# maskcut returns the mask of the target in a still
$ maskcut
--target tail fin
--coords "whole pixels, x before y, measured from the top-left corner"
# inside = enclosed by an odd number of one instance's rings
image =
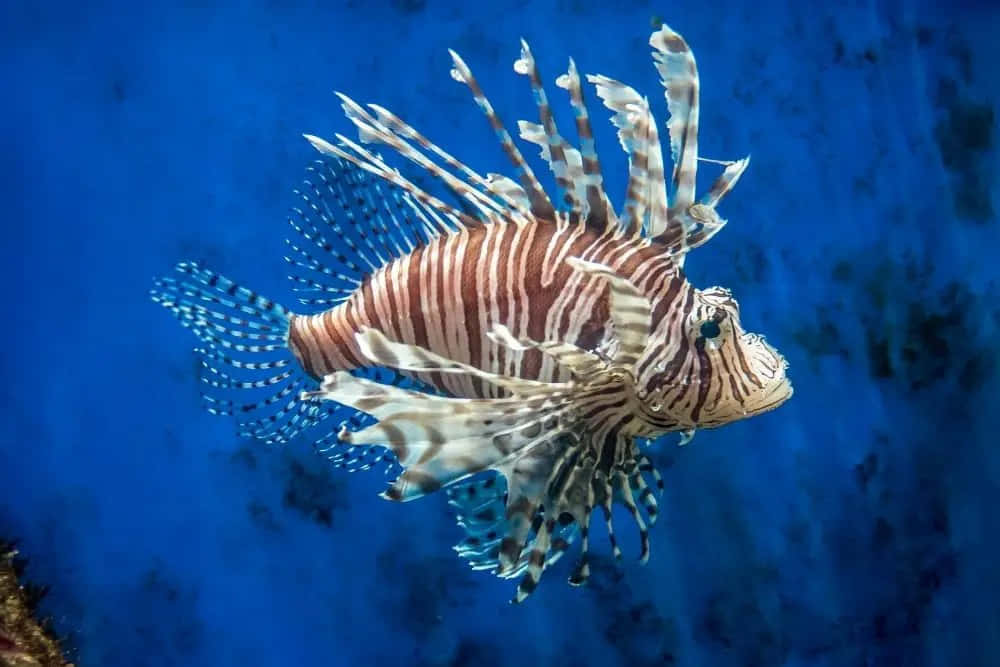
[[[182,262],[176,266],[174,275],[156,279],[151,294],[152,299],[172,312],[183,326],[193,331],[205,346],[196,349],[201,361],[200,381],[205,385],[201,393],[207,409],[214,414],[240,416],[240,434],[275,443],[285,443],[335,412],[335,408],[320,408],[316,403],[299,401],[300,392],[315,388],[316,383],[303,372],[287,345],[291,311],[193,262]]]

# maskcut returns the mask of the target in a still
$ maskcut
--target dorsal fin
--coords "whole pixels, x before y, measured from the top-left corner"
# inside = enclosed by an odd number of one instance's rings
[[[433,144],[396,116],[379,107],[371,107],[379,116],[377,117],[347,96],[338,92],[345,114],[358,128],[361,141],[365,143],[379,142],[388,145],[404,157],[438,178],[477,213],[478,218],[485,220],[498,213],[515,216],[523,213],[509,197],[501,197],[489,190],[487,181],[472,170]],[[464,174],[471,184],[464,182],[417,150],[409,142],[410,137],[416,140],[443,159],[448,165]],[[471,186],[476,184],[480,189]]]
[[[694,55],[683,38],[664,24],[661,29],[651,35],[649,43],[654,49],[654,62],[664,87],[669,114],[668,126],[673,167],[673,201],[670,208],[671,216],[682,214],[694,203],[695,194],[698,150],[698,126],[700,107],[699,77]]]
[[[514,64],[515,72],[528,77],[539,113],[541,136],[530,139],[536,143],[540,143],[547,149],[542,153],[552,171],[561,199],[572,212],[578,215],[582,213],[581,202],[577,195],[576,186],[569,172],[567,151],[568,147],[565,141],[559,133],[540,76],[536,62],[527,43],[522,38],[520,58]],[[531,128],[531,124],[521,123],[522,137],[524,137],[526,128]],[[544,138],[544,143],[537,140]]]
[[[687,252],[704,244],[726,225],[727,221],[719,216],[714,208],[736,183],[749,164],[749,156],[740,160],[721,163],[726,165],[725,169],[698,203],[691,206],[685,215],[672,218],[665,229],[654,239],[670,248],[671,253],[679,258],[681,265]]]
[[[485,178],[431,141],[390,111],[376,104],[367,105],[374,111],[380,121],[399,136],[414,141],[423,149],[435,154],[454,170],[463,174],[468,182],[497,197],[511,212],[523,217],[530,213],[527,200],[522,189],[514,183],[510,182],[511,187],[498,187],[490,174]]]
[[[611,205],[603,188],[603,180],[594,137],[583,95],[580,78],[574,61],[570,57],[567,72],[557,79],[557,86],[567,90],[576,118],[577,133],[580,143],[580,150],[582,177],[578,182],[584,189],[587,206],[585,220],[588,227],[601,231],[617,223]]]
[[[736,183],[748,164],[749,158],[733,162],[725,162],[726,168],[699,203],[695,204],[695,194],[698,157],[698,129],[700,109],[700,83],[695,57],[685,40],[668,26],[664,25],[651,35],[649,42],[654,51],[654,62],[664,87],[669,114],[668,126],[673,168],[672,175],[673,197],[665,226],[653,235],[655,240],[666,245],[682,265],[687,252],[707,241],[724,226],[726,221],[716,213],[715,207]]]
[[[487,117],[499,140],[503,149],[514,166],[531,206],[531,212],[535,217],[545,220],[554,220],[555,209],[544,190],[512,139],[473,75],[470,69],[457,53],[449,49],[454,65],[451,74],[455,80],[466,84],[470,89],[476,102]]]
[[[428,212],[405,190],[383,187],[381,180],[342,158],[329,157],[309,165],[303,185],[295,191],[298,201],[290,210],[288,221],[296,235],[286,240],[289,251],[285,259],[294,268],[290,278],[302,303],[322,309],[338,304],[359,286],[364,278],[388,263],[449,230],[440,217],[435,223],[428,216]]]
[[[627,233],[638,235],[641,231],[657,233],[666,227],[667,213],[667,196],[662,176],[663,170],[662,154],[655,122],[647,100],[630,87],[618,81],[602,75],[588,75],[588,81],[595,85],[597,93],[607,108],[615,112],[611,122],[618,128],[618,137],[623,150],[629,155],[629,177],[624,208],[621,217],[623,226]]]
[[[560,134],[533,54],[524,39],[514,69],[529,79],[541,122],[519,122],[521,138],[538,146],[557,183],[561,202],[569,209],[571,219],[583,220],[591,230],[633,236],[645,236],[662,245],[682,266],[687,251],[708,241],[725,223],[714,208],[737,182],[749,160],[722,163],[727,168],[698,203],[694,203],[698,160],[699,79],[695,60],[686,42],[666,25],[650,37],[655,63],[665,89],[670,116],[668,126],[671,151],[673,196],[668,199],[663,156],[656,123],[647,99],[623,83],[602,75],[587,75],[604,104],[613,111],[612,122],[617,127],[619,141],[629,157],[629,178],[622,212],[616,216],[607,197],[578,73],[572,59],[567,72],[556,79],[557,86],[568,90],[581,147],[574,147]],[[338,92],[345,113],[359,131],[360,143],[382,143],[440,180],[459,198],[460,208],[453,208],[405,178],[379,156],[338,133],[338,146],[312,136],[306,136],[321,153],[341,157],[406,191],[415,214],[439,234],[497,219],[520,223],[532,217],[546,221],[555,220],[555,208],[464,61],[450,50],[454,65],[451,76],[469,87],[478,106],[483,110],[514,167],[521,185],[501,175],[481,176],[384,108],[374,105],[363,106]]]
[[[400,187],[426,208],[442,216],[447,223],[440,226],[440,231],[448,231],[449,227],[474,226],[481,221],[446,204],[436,197],[428,193],[404,177],[399,171],[388,166],[380,156],[369,151],[341,134],[335,135],[340,142],[341,146],[334,146],[325,140],[315,136],[307,134],[303,136],[322,154],[339,157]]]

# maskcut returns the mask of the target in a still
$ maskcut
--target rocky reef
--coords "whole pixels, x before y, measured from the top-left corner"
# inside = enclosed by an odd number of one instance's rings
[[[26,563],[11,543],[0,540],[0,667],[74,667],[65,658],[59,642],[45,621],[39,621],[36,615],[37,604],[46,592],[46,588],[20,582]]]

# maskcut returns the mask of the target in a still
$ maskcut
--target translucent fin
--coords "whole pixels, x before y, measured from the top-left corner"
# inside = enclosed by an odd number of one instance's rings
[[[740,160],[726,163],[724,171],[711,186],[708,193],[701,198],[700,203],[711,208],[715,208],[720,201],[728,194],[738,181],[748,166],[751,158],[748,156]]]
[[[494,526],[497,533],[485,550],[470,552],[473,561],[482,565],[495,563],[500,577],[522,576],[516,600],[520,601],[533,590],[547,561],[552,563],[553,547],[563,552],[569,543],[565,534],[554,535],[552,522],[538,522],[546,499],[563,472],[563,463],[579,456],[578,440],[569,426],[571,412],[579,406],[565,384],[532,382],[488,373],[443,360],[428,351],[388,341],[377,331],[367,331],[358,341],[366,355],[383,366],[427,370],[437,363],[439,372],[471,372],[511,393],[510,397],[497,399],[455,399],[407,391],[339,373],[326,378],[319,391],[307,394],[306,398],[323,398],[349,405],[379,420],[375,424],[355,432],[343,431],[339,437],[350,445],[384,443],[404,469],[383,495],[389,499],[405,501],[457,484],[474,474],[491,469],[502,474],[508,486],[502,525]]]
[[[571,212],[580,217],[585,218],[587,214],[586,194],[582,166],[582,158],[578,150],[567,145],[562,145],[563,161],[560,165],[567,189],[562,199],[568,206]],[[549,140],[542,125],[525,121],[519,121],[520,136],[524,140],[537,145],[541,148],[540,157],[548,163],[554,174],[556,170],[550,148]]]
[[[682,267],[684,258],[687,252],[704,244],[723,228],[727,221],[719,216],[714,208],[737,182],[749,163],[749,157],[738,161],[726,163],[726,168],[699,202],[691,206],[684,215],[672,217],[663,233],[653,239],[669,247],[670,252],[677,257],[678,262]]]
[[[369,151],[343,135],[335,135],[342,145],[336,146],[318,137],[308,134],[303,136],[323,155],[339,157],[395,185],[403,190],[429,214],[431,219],[438,223],[434,233],[448,233],[462,226],[470,227],[481,223],[477,219],[446,204],[438,198],[430,194],[407,179],[397,170],[390,167],[376,154]]]
[[[289,251],[285,258],[294,271],[289,276],[302,303],[322,310],[339,303],[357,288],[365,277],[390,261],[410,252],[437,234],[414,213],[414,203],[408,193],[394,188],[384,188],[381,180],[347,161],[334,157],[314,162],[307,169],[307,175],[301,187],[295,191],[297,201],[290,211],[288,221],[296,236],[286,240]]]
[[[375,422],[370,416],[362,412],[343,406],[345,417],[337,427],[316,442],[315,447],[321,454],[325,455],[333,467],[351,472],[366,471],[382,467],[387,475],[399,472],[399,463],[394,453],[382,444],[354,444],[345,442],[340,436],[347,431],[359,431]],[[438,390],[420,381],[401,374],[398,370],[375,366],[352,370],[349,374],[355,377],[404,390],[409,390],[431,395],[438,395]]]
[[[448,489],[449,505],[455,510],[457,522],[466,535],[453,549],[475,570],[497,570],[499,566],[500,545],[503,536],[507,534],[508,524],[506,517],[507,487],[505,476],[490,472],[485,478],[469,480],[456,484]],[[574,521],[558,524],[551,540],[544,567],[549,567],[562,557],[579,534],[579,527]],[[529,565],[529,554],[523,552],[518,561],[504,578],[520,578],[527,572]]]
[[[527,398],[519,395],[504,399],[458,399],[435,396],[385,385],[342,373],[327,376],[317,392],[306,393],[306,397],[332,400],[365,412],[379,421],[357,432],[342,431],[340,439],[349,444],[382,444],[392,451],[404,470],[384,495],[394,500],[412,500],[512,458],[520,456],[522,451],[534,447],[558,430],[559,418],[569,408],[558,388],[546,396],[535,395]],[[388,359],[379,362],[388,365]]]
[[[314,387],[314,382],[301,371],[285,343],[292,314],[281,306],[193,262],[183,262],[176,266],[175,275],[157,279],[151,292],[152,299],[172,312],[185,327],[193,331],[206,347],[197,349],[201,363],[201,381],[206,387],[201,393],[207,409],[214,414],[239,415],[241,434],[262,439],[268,442],[285,442],[332,415],[337,409],[299,401],[299,393]]]

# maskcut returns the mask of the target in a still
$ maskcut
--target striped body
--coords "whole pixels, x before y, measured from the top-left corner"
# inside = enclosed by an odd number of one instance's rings
[[[502,373],[526,379],[556,382],[567,380],[566,373],[538,351],[512,352],[490,340],[487,335],[498,323],[507,327],[515,336],[568,342],[586,349],[597,349],[610,342],[607,285],[581,275],[563,262],[566,257],[578,257],[611,266],[637,286],[653,305],[654,321],[663,323],[662,344],[648,350],[648,356],[662,357],[670,351],[669,339],[679,340],[679,331],[671,335],[666,324],[679,322],[691,288],[673,262],[647,240],[595,233],[581,223],[556,225],[544,222],[523,224],[488,224],[439,238],[373,273],[345,302],[320,314],[293,318],[289,344],[307,372],[317,379],[338,371],[371,365],[359,350],[354,336],[364,328],[375,328],[392,340],[423,347],[443,356],[494,373]],[[465,397],[496,397],[496,388],[475,378],[416,372],[416,377],[451,395]]]

